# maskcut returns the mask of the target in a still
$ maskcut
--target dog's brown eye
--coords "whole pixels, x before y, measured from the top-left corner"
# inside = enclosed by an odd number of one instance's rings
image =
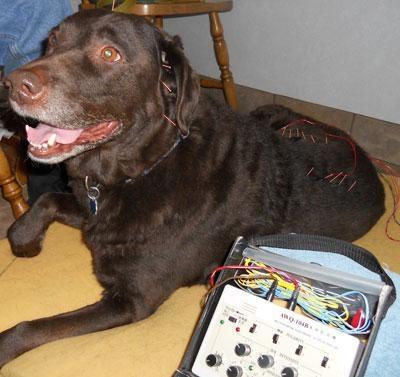
[[[116,62],[120,60],[121,59],[121,55],[119,53],[115,48],[106,46],[108,47],[104,47],[101,51],[101,55],[102,59],[108,62]]]

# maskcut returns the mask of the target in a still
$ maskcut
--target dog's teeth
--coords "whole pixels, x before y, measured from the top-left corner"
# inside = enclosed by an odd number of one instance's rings
[[[48,148],[48,144],[47,143],[43,143],[41,146],[41,149],[47,149]]]
[[[48,140],[47,144],[51,147],[55,145],[56,140],[56,136],[58,136],[54,133],[53,133]]]

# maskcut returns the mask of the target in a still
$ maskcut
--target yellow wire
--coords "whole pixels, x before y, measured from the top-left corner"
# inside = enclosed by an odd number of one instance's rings
[[[331,316],[335,321],[337,320],[345,322],[349,319],[350,315],[346,304],[338,297],[333,296],[321,291],[321,289],[312,287],[310,284],[301,282],[300,287],[300,299],[307,303],[307,311],[314,316],[319,317],[322,310],[335,309],[333,310],[339,311],[336,316]],[[277,282],[277,286],[283,291],[290,295],[296,287],[294,283],[286,280],[280,274],[270,267],[261,262],[254,261],[250,258],[246,258],[243,265],[250,267],[254,266],[261,267],[270,273],[260,273],[259,270],[251,269],[246,270],[247,275],[245,279],[240,279],[239,275],[237,282],[244,287],[251,289],[266,288],[270,288],[275,279]]]

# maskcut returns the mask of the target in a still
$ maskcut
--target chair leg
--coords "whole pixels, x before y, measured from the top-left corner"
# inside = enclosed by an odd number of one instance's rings
[[[163,17],[161,16],[144,16],[145,19],[149,22],[156,26],[161,30],[163,29]]]
[[[156,16],[154,20],[154,24],[161,30],[163,29],[163,17],[159,16]]]
[[[82,0],[82,1],[80,5],[80,9],[82,10],[95,9],[96,7],[96,5],[95,4],[91,4],[88,0]]]
[[[236,90],[232,74],[229,69],[229,58],[227,46],[223,34],[223,28],[219,16],[218,12],[212,12],[209,14],[210,24],[210,29],[211,35],[213,39],[214,45],[215,56],[221,72],[221,77],[224,94],[227,101],[231,108],[235,110],[238,108],[237,98],[236,94]]]
[[[4,200],[5,199],[10,202],[13,214],[16,219],[20,217],[24,213],[29,209],[28,205],[24,199],[22,195],[22,189],[15,179],[14,175],[11,172],[7,158],[3,150],[0,145],[0,185],[2,188]]]

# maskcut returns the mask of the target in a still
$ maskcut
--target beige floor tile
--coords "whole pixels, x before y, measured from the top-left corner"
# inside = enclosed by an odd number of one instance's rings
[[[247,113],[255,109],[260,106],[268,104],[272,104],[274,100],[274,95],[270,93],[238,85],[236,85],[236,89],[238,102],[239,106],[238,111],[241,113]],[[225,101],[223,91],[219,89],[210,89],[202,88],[202,91],[207,94],[219,101]]]
[[[274,95],[271,93],[249,88],[243,86],[237,85],[237,94],[239,106],[239,112],[243,113],[247,113],[261,106],[268,104],[272,104],[274,101]]]
[[[400,165],[400,125],[378,120],[360,115],[356,115],[354,121],[352,132],[352,135],[366,150],[371,156],[381,159],[396,165]]]

